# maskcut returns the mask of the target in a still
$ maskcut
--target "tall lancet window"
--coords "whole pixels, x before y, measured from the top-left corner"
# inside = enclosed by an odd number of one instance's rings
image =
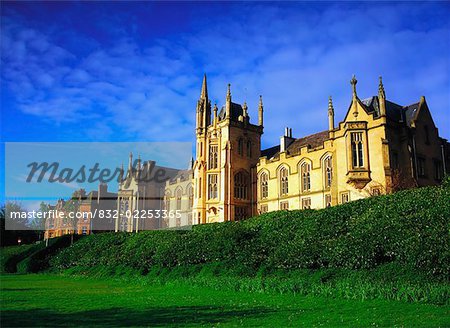
[[[247,143],[247,157],[250,158],[252,157],[252,144],[250,140],[248,140]]]
[[[260,197],[263,199],[268,197],[268,174],[266,173],[262,173],[260,177]]]
[[[310,191],[311,187],[311,183],[310,174],[311,165],[310,164],[305,162],[301,166],[302,184],[302,189],[305,193],[305,191]]]
[[[288,180],[288,171],[286,167],[282,167],[279,172],[280,186],[280,194],[283,195],[287,195],[289,191]]]
[[[218,175],[216,174],[209,174],[208,177],[208,199],[214,199],[218,198]]]
[[[210,145],[209,150],[209,169],[217,169],[218,165],[218,146],[216,145]]]
[[[182,202],[182,190],[180,187],[176,192],[176,210],[181,210]]]
[[[194,195],[192,184],[191,187],[190,185],[188,189],[189,203],[189,209],[192,209],[193,205],[193,200],[194,198],[193,195],[194,197],[193,193]]]
[[[238,141],[238,153],[241,157],[243,154],[244,142],[242,138],[241,137]]]
[[[237,199],[248,199],[248,177],[246,173],[244,172],[239,172],[235,174],[234,179],[234,197]]]
[[[164,209],[168,211],[170,210],[170,193],[168,190],[165,194],[164,201]]]
[[[325,182],[325,186],[326,188],[330,188],[332,183],[332,158],[331,156],[327,156],[324,161],[324,170]]]
[[[353,168],[360,168],[364,167],[364,153],[363,146],[364,148],[363,141],[363,133],[361,132],[355,132],[351,133],[351,138],[352,158],[352,162]]]

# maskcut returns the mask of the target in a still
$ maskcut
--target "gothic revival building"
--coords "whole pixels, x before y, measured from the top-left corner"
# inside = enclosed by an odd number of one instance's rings
[[[261,151],[261,136],[263,132],[263,102],[260,96],[257,124],[250,121],[247,105],[233,102],[229,84],[224,105],[219,112],[216,104],[212,107],[208,96],[207,83],[205,75],[196,110],[196,158],[191,170],[187,170],[166,183],[164,191],[164,205],[166,209],[179,209],[186,214],[184,219],[168,221],[168,226],[173,226],[238,220],[269,211],[295,209],[318,209],[404,188],[439,184],[445,173],[450,171],[450,147],[448,142],[439,135],[424,97],[417,102],[404,107],[387,100],[383,84],[380,77],[377,96],[361,99],[357,96],[356,77],[351,79],[352,96],[349,108],[342,122],[335,124],[334,110],[331,96],[328,107],[328,129],[306,137],[293,138],[291,128],[287,128],[278,145]]]

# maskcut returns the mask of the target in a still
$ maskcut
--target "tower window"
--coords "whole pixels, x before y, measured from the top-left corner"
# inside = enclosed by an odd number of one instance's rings
[[[218,146],[216,145],[210,145],[209,150],[209,169],[217,169],[218,165]]]
[[[305,191],[310,191],[311,186],[310,171],[311,165],[308,163],[304,163],[301,165],[302,183],[302,189],[305,193]]]
[[[252,144],[250,140],[248,140],[247,143],[247,157],[250,158],[252,157]]]
[[[324,170],[325,182],[325,186],[326,188],[330,188],[332,183],[332,173],[333,175],[332,168],[332,158],[333,157],[329,156],[325,158],[324,163]]]
[[[234,197],[237,199],[247,199],[248,197],[248,179],[247,175],[243,172],[238,172],[234,177]]]
[[[260,192],[261,198],[267,198],[268,196],[268,174],[266,173],[262,173],[260,177]]]
[[[360,168],[364,167],[364,162],[363,153],[364,155],[363,146],[363,133],[361,132],[353,132],[355,133],[351,133],[351,138],[352,158],[353,168]]]
[[[247,207],[241,206],[235,206],[235,220],[239,220],[244,219],[247,217]]]
[[[218,175],[216,174],[209,174],[208,177],[208,199],[216,199],[218,195],[218,186],[217,181]]]
[[[284,167],[279,171],[280,181],[280,189],[281,195],[287,195],[289,190],[288,185],[288,172],[286,168]]]
[[[243,154],[244,143],[242,138],[241,137],[238,141],[238,153],[241,157]]]

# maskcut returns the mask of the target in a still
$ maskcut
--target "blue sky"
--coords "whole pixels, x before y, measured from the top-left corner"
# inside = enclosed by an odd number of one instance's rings
[[[1,141],[193,141],[196,101],[199,95],[203,73],[207,73],[210,98],[221,106],[225,103],[226,83],[230,83],[234,102],[248,102],[250,115],[255,123],[259,94],[263,95],[265,110],[265,131],[262,145],[268,147],[277,144],[285,126],[292,127],[294,136],[299,137],[326,129],[328,96],[333,95],[337,121],[343,119],[351,98],[350,79],[353,73],[358,79],[358,95],[363,98],[376,94],[379,74],[383,76],[387,98],[402,105],[416,102],[424,94],[442,137],[450,138],[449,110],[450,100],[450,4],[443,2],[321,3],[221,2],[168,3],[144,2],[1,2]]]

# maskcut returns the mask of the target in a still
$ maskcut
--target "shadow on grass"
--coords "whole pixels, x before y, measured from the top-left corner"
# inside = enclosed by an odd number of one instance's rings
[[[237,320],[240,318],[260,318],[274,311],[263,307],[256,307],[249,310],[245,310],[233,309],[225,307],[209,306],[186,306],[184,307],[154,307],[146,309],[138,310],[123,308],[113,308],[101,310],[74,312],[69,313],[57,312],[50,309],[16,310],[7,310],[1,312],[1,327],[28,327],[33,326],[48,327],[71,326],[142,326],[163,327],[170,326],[199,325],[204,324],[209,326],[221,322],[223,323],[232,320]]]

